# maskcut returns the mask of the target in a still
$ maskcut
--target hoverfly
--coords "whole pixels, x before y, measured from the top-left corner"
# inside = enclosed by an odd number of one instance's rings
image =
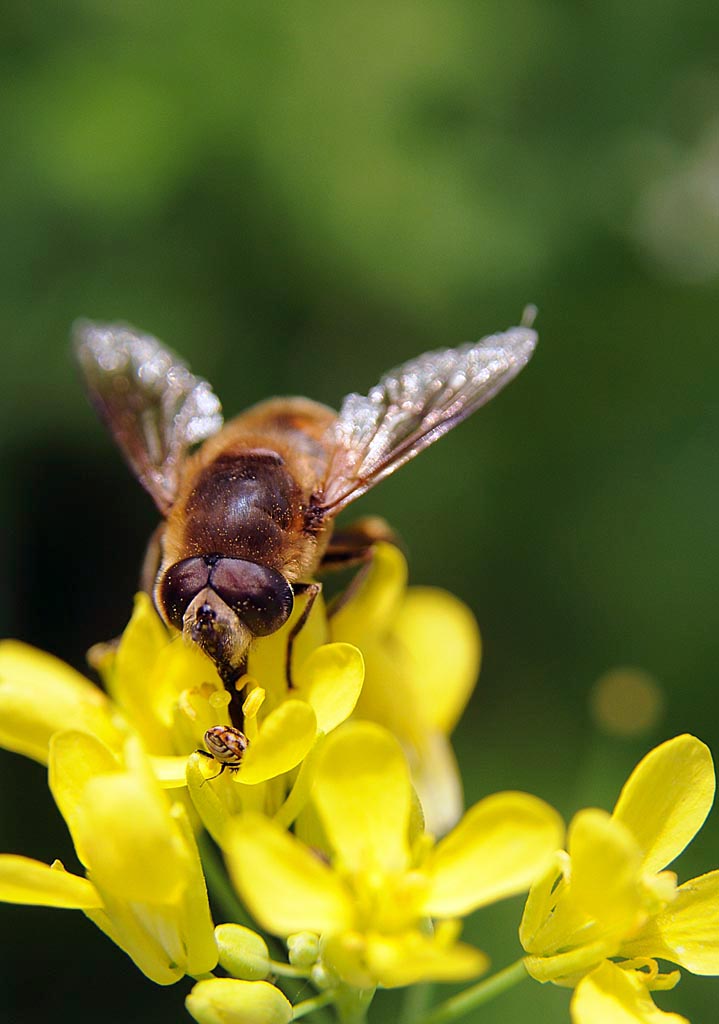
[[[151,495],[164,519],[148,549],[143,577],[161,617],[209,655],[229,690],[242,674],[252,639],[274,633],[290,618],[296,594],[308,591],[315,574],[332,565],[362,560],[382,533],[375,519],[362,520],[352,529],[332,532],[337,514],[492,398],[523,369],[533,352],[537,338],[526,317],[521,326],[457,347],[428,352],[386,373],[366,396],[353,393],[344,398],[339,413],[307,398],[274,398],[256,405],[224,425],[219,401],[210,387],[158,340],[126,326],[78,322],[74,332],[75,349],[92,400],[139,481]]]

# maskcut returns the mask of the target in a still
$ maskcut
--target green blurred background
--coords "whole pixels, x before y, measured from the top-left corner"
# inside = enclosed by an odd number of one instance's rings
[[[3,6],[0,106],[0,284],[3,366],[0,469],[3,629],[82,666],[86,647],[119,632],[128,615],[141,551],[155,518],[151,501],[134,482],[86,402],[68,353],[67,332],[75,316],[126,320],[160,336],[214,383],[229,415],[270,394],[305,394],[336,406],[347,390],[365,390],[390,366],[426,349],[459,343],[517,322],[527,301],[539,305],[540,348],[528,370],[498,400],[365,499],[356,510],[387,515],[407,541],[413,581],[449,587],[475,608],[486,642],[482,680],[456,738],[469,802],[500,787],[526,788],[555,803],[567,817],[586,803],[610,807],[628,770],[654,742],[688,729],[719,750],[718,656],[719,356],[719,8],[708,0],[587,4],[538,0],[430,0],[420,3],[117,3],[68,0],[58,5],[11,2]],[[2,907],[0,1017],[10,1022],[70,1021],[139,1022],[182,1021],[186,984],[156,989],[79,914]],[[4,754],[1,848],[74,866],[73,854],[39,766]],[[597,678],[623,664],[649,672],[664,709],[646,729],[622,737],[598,726],[590,698]],[[567,992],[529,982],[470,1020],[568,1022]],[[519,956],[516,930],[522,900],[474,915],[466,931],[500,966]],[[658,998],[699,1022],[716,1017],[717,982],[685,976],[678,991]],[[717,814],[678,866],[684,879],[719,864]],[[375,1022],[394,1021],[397,1001],[392,994],[376,1001]]]

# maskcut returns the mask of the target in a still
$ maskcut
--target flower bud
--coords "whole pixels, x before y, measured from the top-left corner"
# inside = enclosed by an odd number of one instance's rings
[[[220,965],[235,978],[250,981],[264,980],[270,972],[269,955],[268,947],[260,935],[245,927],[231,923],[216,926],[215,937],[218,948]]]
[[[310,978],[311,982],[319,989],[323,991],[338,985],[338,979],[336,974],[320,961],[312,967]]]
[[[291,964],[304,967],[313,965],[317,961],[319,954],[319,938],[314,932],[300,932],[288,936],[287,943],[289,960]]]
[[[294,1013],[291,1004],[277,988],[263,981],[250,981],[212,978],[198,982],[193,988],[186,1000],[186,1007],[191,1016],[200,1024],[289,1024]]]

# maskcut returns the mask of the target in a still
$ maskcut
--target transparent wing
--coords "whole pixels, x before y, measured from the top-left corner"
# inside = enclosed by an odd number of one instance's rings
[[[130,466],[163,513],[168,511],[176,495],[180,468],[190,446],[216,433],[223,423],[220,403],[207,382],[191,373],[187,366],[169,349],[152,336],[142,334],[125,325],[100,325],[80,320],[73,327],[73,341],[76,355],[85,377],[90,398],[107,425]]]
[[[442,349],[424,354],[387,373],[367,395],[350,394],[344,400],[337,419],[331,428],[333,452],[324,486],[316,502],[325,513],[333,515],[397,469],[486,403],[520,372],[532,355],[537,339],[536,332],[524,325],[453,349]]]

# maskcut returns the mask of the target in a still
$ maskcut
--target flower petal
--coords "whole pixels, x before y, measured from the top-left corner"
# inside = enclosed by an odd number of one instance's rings
[[[138,741],[128,741],[125,748],[129,766],[125,770],[95,738],[82,733],[64,732],[53,737],[50,750],[50,786],[60,809],[70,828],[78,853],[100,889],[120,894],[126,899],[154,903],[175,901],[186,886],[189,866],[185,845],[170,814],[169,803],[141,752]]]
[[[597,809],[587,809],[577,813],[570,826],[568,836],[568,850],[571,860],[571,899],[587,916],[598,923],[602,932],[621,934],[635,927],[643,906],[643,892],[641,884],[642,851],[628,828],[605,812]]]
[[[180,695],[187,690],[197,690],[208,695],[224,691],[213,663],[194,645],[183,642],[181,638],[171,635],[158,615],[148,594],[140,593],[136,595],[132,617],[122,636],[111,667],[107,674],[108,689],[121,708],[125,709],[149,750],[155,755],[169,755],[175,753],[171,728],[176,717]]]
[[[532,883],[525,905],[519,929],[519,939],[524,949],[529,953],[545,954],[546,948],[541,939],[542,932],[548,920],[552,915],[558,899],[560,887],[565,885],[564,879],[570,872],[570,862],[568,854],[562,850],[558,850],[550,859],[544,872]]]
[[[360,651],[349,643],[330,643],[317,647],[294,674],[295,687],[299,695],[311,705],[317,717],[317,729],[327,734],[347,719],[354,709],[361,691],[364,677],[364,662]]]
[[[229,794],[227,786],[220,792],[211,784],[213,780],[202,772],[207,760],[200,753],[194,752],[187,760],[187,773],[186,777],[189,794],[204,827],[218,844],[221,844],[225,828],[230,819],[230,815],[227,804],[224,798]],[[219,768],[212,773],[217,776]]]
[[[307,607],[308,595],[297,595],[291,616],[281,629],[268,636],[256,639],[250,648],[247,671],[252,678],[259,680],[268,693],[271,707],[277,706],[287,694],[286,658],[290,634]],[[306,621],[293,642],[292,655],[292,671],[302,664],[315,648],[327,641],[327,621],[324,600],[321,592],[316,598]]]
[[[416,700],[424,706],[430,725],[446,735],[453,730],[471,694],[479,673],[481,654],[481,641],[478,627],[473,614],[465,604],[448,592],[430,587],[410,587],[407,592],[394,621],[392,633],[409,654],[414,664],[412,680]]]
[[[212,978],[198,982],[187,997],[185,1005],[191,1016],[200,1024],[289,1024],[293,1016],[293,1007],[279,989],[264,981],[246,981],[227,978]]]
[[[150,980],[160,985],[172,985],[185,975],[184,967],[180,966],[173,955],[169,955],[159,938],[135,912],[136,908],[123,899],[118,899],[110,893],[103,894],[106,910],[86,910],[85,914],[104,934],[130,957],[135,964]],[[164,926],[165,932],[173,933],[173,922],[161,919],[157,922]]]
[[[189,753],[193,749],[202,748],[204,736],[207,730],[217,725],[231,725],[228,708],[232,696],[228,690],[215,688],[211,683],[206,682],[198,686],[189,687],[180,691],[174,705],[171,728],[176,749]]]
[[[187,880],[179,910],[179,930],[182,936],[186,954],[185,971],[192,976],[202,975],[212,970],[218,962],[218,950],[214,932],[214,924],[210,910],[203,868],[193,829],[186,810],[182,804],[174,803],[170,812],[184,840],[187,853]]]
[[[524,958],[524,965],[530,976],[541,983],[549,981],[564,987],[574,987],[584,975],[607,957],[614,955],[616,943],[601,938],[596,941],[578,945],[563,952],[545,956],[528,956]]]
[[[675,900],[648,923],[639,935],[622,947],[622,955],[658,957],[677,964],[698,975],[719,975],[719,871],[714,871],[687,882],[678,889]]]
[[[384,726],[410,750],[420,751],[430,728],[428,709],[415,697],[415,682],[413,678],[413,662],[404,647],[394,642],[394,637],[390,634],[378,641],[365,644],[361,648],[365,665],[364,683],[355,710],[354,717],[366,721],[372,721]]]
[[[163,723],[158,720],[151,703],[153,687],[148,686],[149,678],[153,673],[160,652],[171,644],[171,637],[154,608],[150,597],[145,593],[138,593],[135,598],[132,616],[121,637],[111,669],[107,675],[107,684],[110,694],[122,709],[126,712],[152,752],[158,754],[173,754]]]
[[[541,981],[552,980],[561,984],[574,984],[577,975],[584,973],[606,957],[617,955],[624,936],[637,928],[645,915],[641,870],[641,853],[635,840],[628,830],[604,811],[589,809],[576,814],[569,831],[569,854],[558,854],[554,865],[531,890],[520,929],[520,939],[525,949],[533,955],[525,959],[525,965],[532,976]]]
[[[186,784],[187,756],[160,756],[150,758],[154,775],[162,787],[166,789],[183,788]]]
[[[5,854],[0,856],[0,900],[11,903],[78,909],[101,908],[103,903],[94,885],[89,880],[68,873],[58,861],[51,866],[22,856]]]
[[[98,885],[106,909],[86,911],[87,916],[114,942],[128,954],[143,973],[159,985],[173,984],[185,974],[205,974],[215,966],[218,955],[201,866],[190,824],[181,805],[175,804],[170,811],[179,841],[185,840],[186,884],[174,902],[165,901],[166,890],[158,887],[154,901],[133,900],[120,879],[113,881],[113,890]],[[144,857],[147,852],[140,847],[138,857]],[[150,876],[158,869],[151,865]]]
[[[632,971],[624,971],[609,961],[605,962],[580,981],[576,988],[570,1007],[572,1024],[690,1024],[685,1018],[677,1014],[663,1012],[655,1006],[642,980]]]
[[[117,720],[111,704],[101,690],[59,659],[17,641],[0,641],[0,746],[47,764],[49,739],[56,732],[66,729],[80,730],[94,735],[116,750],[121,744],[121,725]]]
[[[286,701],[268,715],[260,727],[259,735],[249,746],[244,755],[241,767],[234,777],[237,782],[252,785],[271,779],[292,769],[304,758],[314,743],[317,730],[317,721],[313,709],[304,701],[293,699]]]
[[[99,777],[87,786],[85,801],[87,830],[91,837],[85,836],[91,874],[105,888],[110,889],[129,900],[147,902],[173,902],[180,897],[187,883],[187,861],[175,830],[171,828],[166,806],[154,794],[147,791],[130,774],[117,774]]]
[[[288,829],[309,806],[309,802],[314,781],[316,764],[323,749],[325,736],[319,735],[314,745],[302,762],[287,797],[273,816],[276,823]],[[311,842],[307,845],[312,845],[319,849],[323,846]],[[305,839],[296,828],[294,833]]]
[[[445,917],[465,914],[476,908],[528,889],[534,879],[543,872],[550,857],[562,845],[563,823],[555,810],[538,798],[520,792],[506,792],[487,797],[470,809],[452,832],[440,842],[429,858],[425,868],[431,880],[424,907],[428,914]]]
[[[321,951],[322,963],[345,985],[356,992],[364,991],[372,993],[377,983],[374,975],[370,972],[365,958],[366,948],[366,935],[357,931],[346,931],[321,937]]]
[[[352,907],[344,886],[336,874],[304,844],[262,815],[247,813],[237,817],[226,829],[223,844],[230,874],[243,900],[256,920],[265,928],[275,934],[285,936],[300,931],[333,932],[348,927],[352,919]]]
[[[427,733],[418,749],[410,749],[407,753],[414,785],[429,831],[436,835],[444,835],[459,821],[463,810],[463,794],[461,777],[452,746],[445,735],[438,731]]]
[[[137,700],[151,713],[153,721],[159,723],[163,745],[167,745],[168,739],[167,734],[177,718],[187,690],[196,695],[196,706],[202,696],[205,702],[203,710],[207,713],[211,702],[217,700],[220,708],[227,694],[214,666],[207,656],[196,645],[188,643],[178,636],[168,638],[158,653],[151,676],[144,680],[144,687],[138,687]],[[192,738],[195,744],[205,731],[198,720]],[[205,729],[218,722],[215,718],[207,723]],[[185,697],[184,711],[187,716],[187,697]]]
[[[373,723],[351,722],[332,733],[327,739],[318,764],[313,796],[328,838],[340,861],[342,868],[352,873],[377,869],[389,871],[403,870],[409,861],[408,832],[412,798],[409,771],[400,745],[388,731]]]
[[[167,795],[156,782],[150,766],[138,741],[128,741],[125,748],[127,768],[124,772],[93,778],[85,788],[83,813],[91,839],[86,838],[92,876],[103,882],[101,886],[129,900],[170,903],[181,900],[190,881],[192,866],[187,845],[173,816]]]
[[[644,853],[644,869],[652,872],[659,871],[677,857],[700,829],[712,805],[715,789],[715,775],[710,751],[701,741],[690,735],[685,734],[665,742],[647,754],[634,770],[623,788],[612,816],[627,826],[637,839]]]
[[[372,559],[355,578],[339,607],[331,610],[330,626],[332,638],[354,644],[362,649],[377,638],[388,633],[393,625],[405,590],[408,572],[406,559],[398,548],[388,543],[379,543],[373,548]]]
[[[448,946],[415,930],[393,935],[381,935],[374,932],[367,936],[365,961],[370,972],[378,984],[388,987],[404,986],[426,981],[460,981],[475,977],[489,969],[489,958],[478,949],[463,943],[455,943]]]
[[[58,808],[66,822],[73,840],[78,857],[84,866],[89,867],[89,855],[85,845],[86,822],[83,806],[85,788],[89,781],[95,777],[120,771],[119,761],[108,748],[98,740],[79,732],[69,730],[54,735],[50,743],[48,784]]]

